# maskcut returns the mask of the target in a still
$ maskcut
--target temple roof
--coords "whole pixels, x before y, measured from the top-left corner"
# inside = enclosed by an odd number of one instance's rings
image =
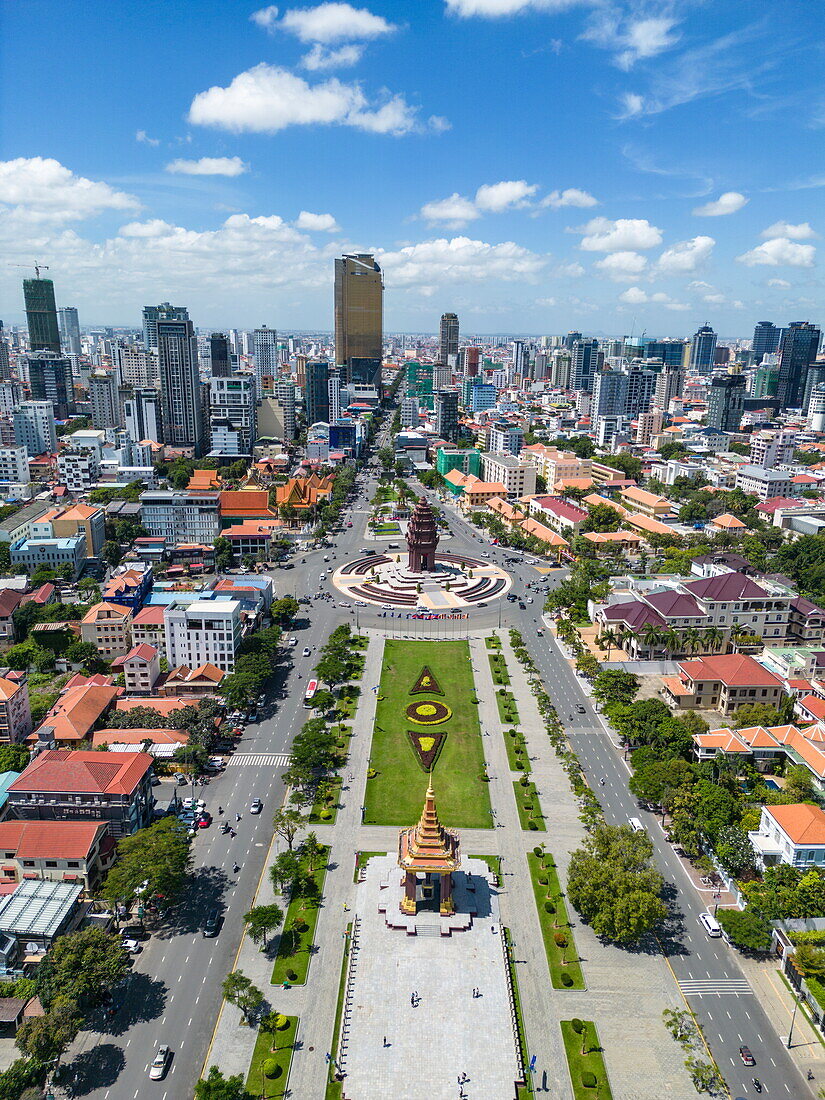
[[[457,833],[442,826],[438,818],[433,787],[430,779],[420,820],[415,826],[402,830],[399,836],[398,866],[407,871],[419,871],[443,874],[456,870],[460,864],[460,841]]]
[[[408,525],[407,534],[408,548],[418,547],[435,548],[439,542],[439,538],[436,521],[430,505],[425,498],[421,497],[417,502]]]

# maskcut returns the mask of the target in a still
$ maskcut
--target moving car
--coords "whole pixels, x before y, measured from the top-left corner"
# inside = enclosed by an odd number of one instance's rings
[[[739,1047],[739,1055],[744,1065],[751,1066],[755,1066],[755,1060],[749,1048],[743,1045]]]
[[[297,638],[293,637],[289,639],[289,647],[293,648],[297,646],[298,642]]]
[[[586,713],[586,711],[585,707],[581,704],[577,704],[575,708],[577,712],[578,713],[582,714]]]
[[[151,1080],[162,1080],[166,1073],[171,1054],[170,1048],[164,1045],[158,1047],[154,1058],[149,1069],[149,1076]]]
[[[714,917],[706,912],[700,914],[699,919],[708,936],[713,938],[717,938],[721,937],[722,933],[721,927]]]
[[[310,656],[310,652],[311,652],[309,647],[304,647],[302,653],[302,657],[306,657]]]
[[[263,806],[262,802],[259,798],[255,798],[251,804],[250,809],[250,814],[260,814],[262,810]]]
[[[202,933],[203,938],[212,938],[216,936],[219,930],[221,920],[220,911],[216,908],[209,911],[203,926]]]

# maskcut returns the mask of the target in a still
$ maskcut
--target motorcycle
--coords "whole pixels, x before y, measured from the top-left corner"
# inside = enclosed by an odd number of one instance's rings
[[[757,1093],[761,1094],[762,1090],[762,1085],[758,1078],[754,1078],[752,1082],[753,1086]]]

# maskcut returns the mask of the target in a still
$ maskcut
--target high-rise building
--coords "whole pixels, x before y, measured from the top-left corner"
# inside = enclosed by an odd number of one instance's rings
[[[739,429],[743,412],[746,392],[746,381],[736,365],[730,367],[727,374],[714,377],[711,382],[708,399],[707,426],[720,432],[735,432]]]
[[[810,400],[813,389],[819,385],[825,383],[825,360],[818,358],[809,367],[807,372],[802,407],[803,412],[807,414]]]
[[[254,363],[255,379],[258,399],[262,398],[264,390],[263,381],[265,377],[276,378],[279,372],[279,362],[277,340],[277,331],[264,325],[254,330]]]
[[[630,420],[634,420],[643,412],[647,411],[654,396],[659,376],[657,371],[643,369],[634,363],[628,372],[627,377],[627,390],[624,411],[624,415]]]
[[[458,419],[458,399],[459,395],[457,389],[441,389],[435,395],[435,429],[437,436],[449,442],[456,442],[459,428]]]
[[[769,321],[760,321],[755,326],[752,344],[752,351],[754,362],[759,365],[766,354],[774,354],[778,349],[780,337],[780,328]]]
[[[29,379],[29,387],[32,398],[37,401],[51,401],[53,405],[53,416],[59,420],[66,420],[74,414],[74,394],[70,359],[50,351],[40,351],[24,356]]]
[[[251,455],[256,433],[256,408],[254,379],[249,375],[239,374],[228,378],[220,377],[210,379],[210,452],[216,454],[237,457]]]
[[[714,365],[714,357],[717,339],[717,333],[708,325],[706,324],[697,330],[692,339],[690,357],[690,369],[701,374],[710,374]]]
[[[459,332],[459,319],[455,313],[444,313],[440,320],[439,347],[439,362],[445,366],[452,368],[457,367]]]
[[[210,337],[210,369],[212,378],[228,378],[232,373],[231,353],[229,347],[229,342],[226,334],[213,332]]]
[[[593,383],[593,399],[591,409],[591,417],[597,417],[624,414],[627,401],[628,389],[628,375],[617,371],[610,370],[596,374]]]
[[[164,441],[172,446],[192,448],[196,457],[203,452],[204,432],[197,346],[192,323],[188,316],[181,317],[179,308],[175,307],[168,313],[160,307],[156,321],[163,413]]]
[[[163,440],[162,404],[160,391],[153,387],[128,387],[120,390],[119,395],[120,404],[123,411],[123,420],[125,428],[132,442],[139,443],[148,440],[160,444]]]
[[[94,428],[104,430],[121,426],[121,416],[116,379],[112,372],[100,370],[92,373],[89,382],[89,394],[92,424]]]
[[[308,426],[321,421],[329,424],[329,363],[325,360],[312,360],[307,362],[306,369],[305,400],[306,419]]]
[[[334,304],[335,344],[335,363],[345,367],[353,357],[381,360],[383,340],[383,286],[381,269],[371,254],[348,254],[335,260]]]
[[[29,335],[29,346],[32,351],[44,351],[61,354],[61,346],[54,292],[53,280],[36,278],[23,280],[24,299]]]
[[[433,365],[432,372],[432,379],[433,389],[436,390],[443,388],[450,387],[452,380],[452,372],[451,368],[438,363]]]
[[[572,357],[570,352],[558,348],[553,350],[551,359],[550,378],[551,386],[562,389],[568,389],[570,386],[571,362]]]
[[[570,331],[564,339],[563,346],[572,352],[575,343],[582,340],[582,332]]]
[[[63,346],[63,350],[66,354],[81,355],[81,341],[77,307],[63,307],[58,310],[58,321],[59,331]]]
[[[778,392],[779,370],[779,364],[773,361],[776,357],[775,353],[765,353],[766,356],[770,354],[771,362],[766,362],[764,357],[754,374],[752,382],[751,396],[760,399],[776,397]]]
[[[57,440],[53,404],[49,401],[30,401],[21,403],[12,413],[15,442],[17,446],[25,447],[28,455],[33,457],[46,453],[54,453],[57,449]]]
[[[649,341],[646,346],[645,353],[647,358],[657,358],[662,360],[663,365],[682,368],[685,364],[685,354],[689,346],[687,341],[674,339],[668,339],[657,341]]]
[[[2,321],[0,321],[0,381],[7,381],[11,378],[10,369],[9,348],[5,339]]]
[[[825,384],[819,384],[814,389],[812,393],[808,408],[809,423],[811,431],[818,433],[825,433]]]
[[[527,360],[525,344],[523,340],[513,340],[511,343],[511,372],[510,377],[512,381],[517,377],[522,380],[525,376],[527,368]]]
[[[402,428],[417,428],[419,425],[419,403],[417,397],[413,396],[407,396],[402,399],[400,411],[400,423]]]
[[[599,359],[600,355],[598,340],[594,338],[589,340],[578,339],[573,342],[571,358],[570,380],[569,385],[571,389],[592,392],[593,380],[599,368]]]
[[[128,386],[147,387],[159,384],[159,371],[158,360],[156,351],[150,351],[141,346],[135,344],[121,345],[116,348],[116,367],[119,386]]]
[[[657,375],[653,399],[653,404],[664,413],[668,412],[671,400],[681,395],[683,375],[681,365],[665,363],[661,372]]]
[[[809,367],[816,361],[821,335],[820,329],[811,323],[799,321],[791,323],[785,331],[782,339],[780,348],[778,389],[777,394],[781,408],[802,408],[805,397]]]
[[[480,354],[480,348],[475,346],[468,346],[463,349],[464,361],[464,372],[467,377],[475,377],[479,374]]]
[[[337,369],[334,368],[329,371],[328,388],[329,420],[330,424],[334,423],[341,418],[341,380],[340,375]]]
[[[183,321],[188,320],[188,310],[184,307],[173,306],[168,302],[155,306],[145,306],[142,311],[143,323],[144,346],[147,350],[152,349],[159,349],[157,324],[159,315],[163,314],[166,320],[176,319]]]
[[[276,382],[275,395],[282,414],[284,441],[290,441],[295,438],[296,430],[295,398],[295,385],[291,378],[280,379]]]

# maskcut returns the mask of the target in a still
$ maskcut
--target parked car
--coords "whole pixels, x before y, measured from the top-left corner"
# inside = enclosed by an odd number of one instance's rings
[[[121,939],[121,945],[128,953],[133,955],[141,952],[141,944],[135,939],[127,938],[125,937]]]
[[[292,649],[298,645],[298,641],[297,638],[293,637],[289,639],[289,645]]]
[[[173,777],[175,781],[178,785],[185,784],[189,781],[187,776],[182,773],[175,773]]]
[[[151,1080],[162,1080],[166,1073],[171,1054],[170,1048],[164,1045],[158,1047],[154,1058],[149,1069],[149,1076]]]

